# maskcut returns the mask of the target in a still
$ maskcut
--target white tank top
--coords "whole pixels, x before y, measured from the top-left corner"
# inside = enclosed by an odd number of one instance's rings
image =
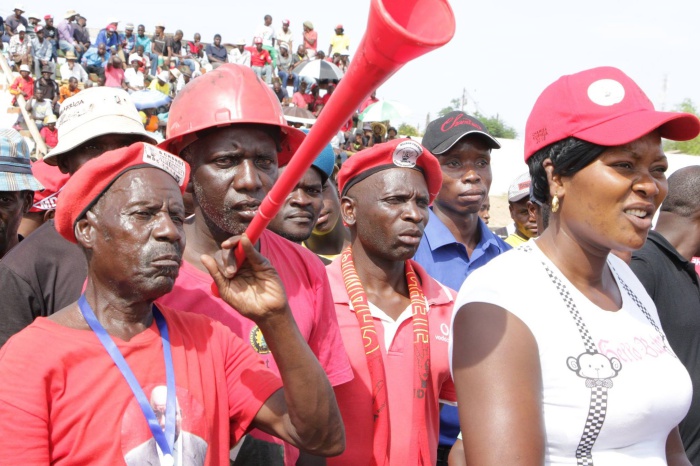
[[[665,446],[669,433],[685,416],[690,406],[692,387],[689,375],[666,342],[654,304],[628,265],[612,254],[607,258],[623,298],[623,306],[616,312],[605,311],[593,304],[569,282],[539,249],[533,240],[520,247],[499,256],[471,274],[460,289],[455,306],[455,313],[465,304],[472,302],[490,303],[502,307],[522,320],[533,334],[538,345],[543,381],[543,408],[546,437],[545,465],[641,466],[666,465]]]

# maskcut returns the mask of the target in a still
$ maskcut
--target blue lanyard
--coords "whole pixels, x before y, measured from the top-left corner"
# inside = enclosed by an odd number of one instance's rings
[[[162,314],[154,304],[152,308],[162,341],[165,364],[167,392],[165,432],[163,431],[147,398],[133,373],[116,345],[105,329],[99,322],[84,295],[81,295],[78,304],[81,312],[87,322],[105,348],[131,389],[145,417],[153,436],[165,457],[169,457],[166,461],[172,461],[175,432],[176,410],[176,393],[174,372],[167,324]]]

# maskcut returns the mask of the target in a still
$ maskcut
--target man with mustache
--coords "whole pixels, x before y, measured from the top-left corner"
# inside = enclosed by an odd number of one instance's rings
[[[479,216],[480,207],[488,196],[492,178],[490,162],[492,149],[500,149],[500,144],[489,133],[484,124],[477,119],[460,111],[455,111],[429,123],[422,141],[423,145],[438,158],[443,176],[442,186],[430,210],[430,220],[415,256],[414,260],[423,266],[430,276],[454,290],[459,290],[463,282],[471,272],[511,247],[492,233]],[[441,412],[440,445],[438,456],[438,465],[447,464],[447,455],[459,432],[458,409],[446,405]]]
[[[203,254],[218,254],[222,243],[232,236],[242,234],[255,216],[262,201],[278,177],[278,167],[286,165],[305,137],[304,133],[287,125],[277,98],[264,82],[259,80],[251,68],[240,65],[224,64],[189,83],[186,92],[180,93],[171,105],[167,129],[167,139],[160,146],[184,159],[193,167],[188,188],[194,198],[194,220],[183,227],[188,239],[180,272],[172,292],[158,300],[164,304],[206,315],[222,322],[251,345],[268,367],[278,374],[278,367],[258,326],[253,321],[242,316],[211,292],[211,279],[201,259]],[[277,270],[288,296],[290,308],[302,335],[326,372],[333,387],[352,379],[352,372],[345,353],[333,309],[332,297],[323,265],[313,253],[269,231],[264,231],[256,247]],[[294,465],[299,455],[299,451],[277,440],[260,431],[254,431],[241,448],[237,461],[250,464],[278,464],[274,458],[284,457],[285,464]]]
[[[429,217],[429,206],[440,189],[442,177],[438,160],[418,143],[409,139],[398,139],[389,143],[378,144],[353,156],[342,167],[338,175],[342,218],[351,231],[351,244],[327,268],[342,337],[354,371],[353,381],[334,388],[346,429],[347,449],[340,457],[328,459],[328,465],[399,465],[414,466],[435,464],[438,438],[439,400],[454,402],[456,396],[449,370],[447,350],[450,321],[455,293],[433,279],[412,259],[419,244]]]
[[[324,201],[324,190],[329,189],[335,189],[334,185],[329,185],[327,182],[335,167],[335,154],[329,144],[315,160],[291,193],[287,197],[279,212],[271,221],[268,228],[279,235],[300,245],[310,237],[322,210]],[[285,171],[286,167],[282,167],[279,171],[280,175]]]

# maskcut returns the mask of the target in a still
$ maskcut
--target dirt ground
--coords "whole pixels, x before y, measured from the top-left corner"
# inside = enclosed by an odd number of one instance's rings
[[[497,196],[492,195],[490,198],[490,212],[489,228],[497,228],[505,226],[512,223],[508,207],[507,195]]]

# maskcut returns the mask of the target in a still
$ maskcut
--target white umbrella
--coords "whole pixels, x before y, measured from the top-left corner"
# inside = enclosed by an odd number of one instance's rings
[[[396,101],[388,100],[380,100],[370,105],[359,115],[358,120],[370,122],[376,121],[378,122],[395,120],[404,118],[411,114],[411,109],[403,104]]]
[[[330,62],[318,59],[303,62],[297,66],[293,71],[301,77],[310,77],[319,80],[340,80],[344,74],[337,66]]]

